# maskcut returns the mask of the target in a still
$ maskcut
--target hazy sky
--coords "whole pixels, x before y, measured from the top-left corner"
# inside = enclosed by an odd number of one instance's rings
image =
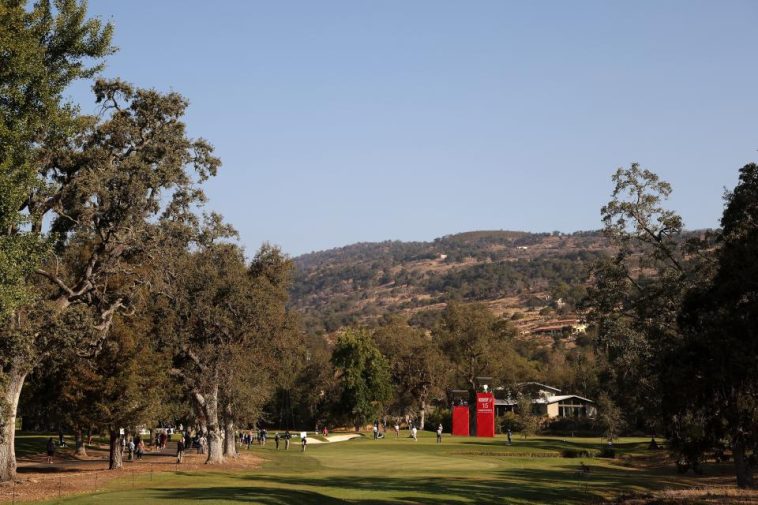
[[[723,188],[735,185],[739,166],[758,159],[758,46],[755,35],[758,1],[541,2],[473,1],[286,1],[90,0],[90,13],[115,21],[118,53],[109,59],[106,76],[119,76],[140,86],[179,91],[192,101],[187,119],[191,135],[210,139],[225,165],[208,187],[210,205],[236,227],[250,253],[264,240],[280,245],[291,255],[362,241],[425,240],[456,232],[481,229],[544,231],[600,228],[599,207],[609,198],[611,172],[636,160],[674,184],[673,206],[681,212],[689,228],[716,226],[721,212]]]

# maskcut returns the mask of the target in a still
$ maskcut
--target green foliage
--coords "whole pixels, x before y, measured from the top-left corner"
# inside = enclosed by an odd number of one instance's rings
[[[420,410],[426,407],[428,401],[433,398],[439,399],[444,397],[444,387],[447,383],[449,366],[436,345],[424,331],[410,326],[402,318],[389,318],[372,332],[376,345],[389,362],[394,389],[392,403],[388,404],[388,411],[392,414],[398,416],[410,415],[415,418]]]
[[[521,425],[521,433],[524,438],[534,435],[539,430],[540,418],[533,413],[533,406],[531,398],[525,395],[519,395],[517,402],[517,408],[518,418]]]
[[[454,367],[457,383],[465,386],[473,392],[476,388],[476,378],[480,376],[500,376],[506,374],[511,359],[516,354],[511,344],[515,331],[508,321],[497,319],[485,306],[478,304],[463,304],[451,302],[446,307],[438,324],[433,331],[433,335],[443,353]]]
[[[506,433],[509,428],[513,433],[517,432],[522,432],[524,429],[524,425],[521,418],[517,413],[513,411],[509,411],[501,416],[499,416],[496,422],[496,425],[499,429],[499,433]]]
[[[589,418],[559,418],[561,417],[548,420],[542,427],[541,432],[553,435],[568,436],[576,436],[597,437],[603,433],[596,420]]]
[[[689,290],[683,304],[679,320],[684,330],[684,338],[666,359],[670,372],[664,376],[665,386],[673,391],[687,391],[686,395],[665,394],[666,411],[673,419],[672,442],[690,461],[695,460],[709,447],[717,446],[723,441],[731,446],[734,456],[738,486],[752,487],[752,471],[747,461],[750,452],[758,454],[758,339],[758,265],[758,165],[751,163],[741,168],[737,187],[727,194],[716,260],[715,274],[700,285]]]
[[[26,281],[46,252],[47,243],[34,233],[28,233],[31,220],[36,217],[26,201],[31,191],[49,182],[38,177],[38,166],[50,144],[55,143],[58,137],[71,131],[76,125],[76,108],[64,101],[63,92],[74,80],[92,77],[102,66],[96,62],[113,51],[111,44],[112,26],[97,19],[86,19],[86,5],[72,0],[54,2],[42,1],[27,9],[24,1],[0,3],[0,130],[0,317],[10,314],[18,307],[31,301],[32,290]],[[89,60],[95,63],[91,68],[84,63]]]
[[[606,393],[601,393],[597,400],[598,417],[598,421],[604,432],[604,434],[610,441],[617,437],[622,429],[623,424],[622,414],[621,410]]]
[[[450,409],[438,407],[429,413],[426,424],[427,431],[436,431],[437,427],[441,424],[444,432],[448,433],[452,432],[452,414]]]
[[[598,455],[598,457],[610,459],[612,459],[616,457],[616,452],[615,448],[605,445],[601,450]]]
[[[595,456],[595,452],[585,449],[576,449],[571,448],[567,449],[563,449],[561,452],[561,457],[566,458],[590,458]]]
[[[481,300],[497,298],[515,293],[520,289],[530,289],[556,282],[567,284],[579,284],[587,281],[589,266],[602,254],[586,251],[556,257],[547,255],[533,259],[520,259],[516,261],[505,261],[494,263],[484,263],[454,270],[441,276],[429,278],[425,286],[430,292],[445,293],[450,297],[459,296],[467,300]]]
[[[660,380],[669,370],[661,361],[682,337],[677,321],[678,314],[685,292],[709,276],[712,262],[708,253],[713,249],[708,236],[694,237],[683,234],[683,223],[678,215],[663,206],[671,191],[671,186],[651,172],[633,164],[629,169],[619,169],[613,176],[614,188],[611,201],[601,210],[606,234],[618,248],[616,256],[598,263],[593,272],[594,282],[585,305],[589,321],[597,327],[596,347],[608,364],[602,373],[615,403],[619,405],[633,426],[654,430],[661,419],[662,398],[665,392]]]
[[[381,410],[382,403],[390,399],[392,395],[390,366],[366,331],[358,330],[348,330],[338,337],[332,356],[332,363],[338,373],[339,381],[338,403],[335,407],[335,414],[359,426],[377,415]]]

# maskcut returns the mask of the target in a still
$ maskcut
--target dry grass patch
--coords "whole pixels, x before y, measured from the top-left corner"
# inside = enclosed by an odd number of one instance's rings
[[[160,454],[150,453],[141,461],[124,462],[124,468],[112,471],[107,469],[108,461],[102,458],[101,450],[89,450],[90,454],[86,458],[76,459],[71,457],[57,458],[58,463],[49,466],[44,464],[45,455],[37,455],[26,458],[20,463],[18,477],[14,482],[7,482],[0,484],[0,503],[27,502],[63,496],[92,493],[102,489],[111,480],[125,477],[139,483],[152,479],[153,474],[165,472],[222,472],[258,469],[263,461],[259,456],[248,453],[244,453],[222,465],[208,465],[204,464],[206,456],[201,454],[186,453],[182,464],[177,465],[174,453],[167,450]]]

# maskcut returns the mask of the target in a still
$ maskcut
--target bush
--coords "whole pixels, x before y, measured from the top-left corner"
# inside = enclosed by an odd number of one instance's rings
[[[436,431],[439,424],[442,424],[444,432],[452,432],[452,418],[450,409],[444,408],[437,408],[433,411],[428,413],[426,417],[425,428],[428,431]]]
[[[568,436],[600,436],[603,430],[598,426],[596,422],[588,418],[556,418],[549,421],[543,428],[543,432],[555,435]]]
[[[561,456],[565,458],[587,458],[594,457],[594,453],[591,451],[583,449],[563,449],[561,452]]]
[[[609,446],[605,446],[600,452],[599,457],[612,459],[615,458],[615,450],[614,448]]]
[[[503,415],[498,417],[496,421],[496,428],[498,428],[497,433],[505,433],[510,428],[512,432],[519,432],[523,430],[523,425],[519,416],[513,412],[507,412]]]

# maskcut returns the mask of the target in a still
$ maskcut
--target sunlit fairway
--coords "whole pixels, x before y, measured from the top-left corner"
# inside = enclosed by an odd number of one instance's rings
[[[366,438],[343,442],[309,446],[305,455],[295,443],[288,452],[274,450],[273,444],[251,449],[267,461],[260,469],[243,472],[171,472],[156,474],[151,480],[144,474],[111,481],[95,494],[53,500],[46,503],[95,504],[175,503],[190,504],[319,504],[342,503],[376,504],[383,503],[488,503],[533,504],[587,503],[629,492],[691,484],[677,475],[671,466],[646,469],[624,463],[622,459],[578,458],[558,457],[563,449],[599,449],[599,440],[578,438],[565,439],[541,437],[526,441],[516,438],[512,447],[506,446],[502,437],[487,439],[445,437],[443,444],[437,446],[433,434],[424,433],[418,442],[405,437],[375,441]],[[647,439],[622,439],[616,446],[622,455],[639,455],[646,453]],[[590,472],[585,477],[579,470],[580,461],[590,466]]]

